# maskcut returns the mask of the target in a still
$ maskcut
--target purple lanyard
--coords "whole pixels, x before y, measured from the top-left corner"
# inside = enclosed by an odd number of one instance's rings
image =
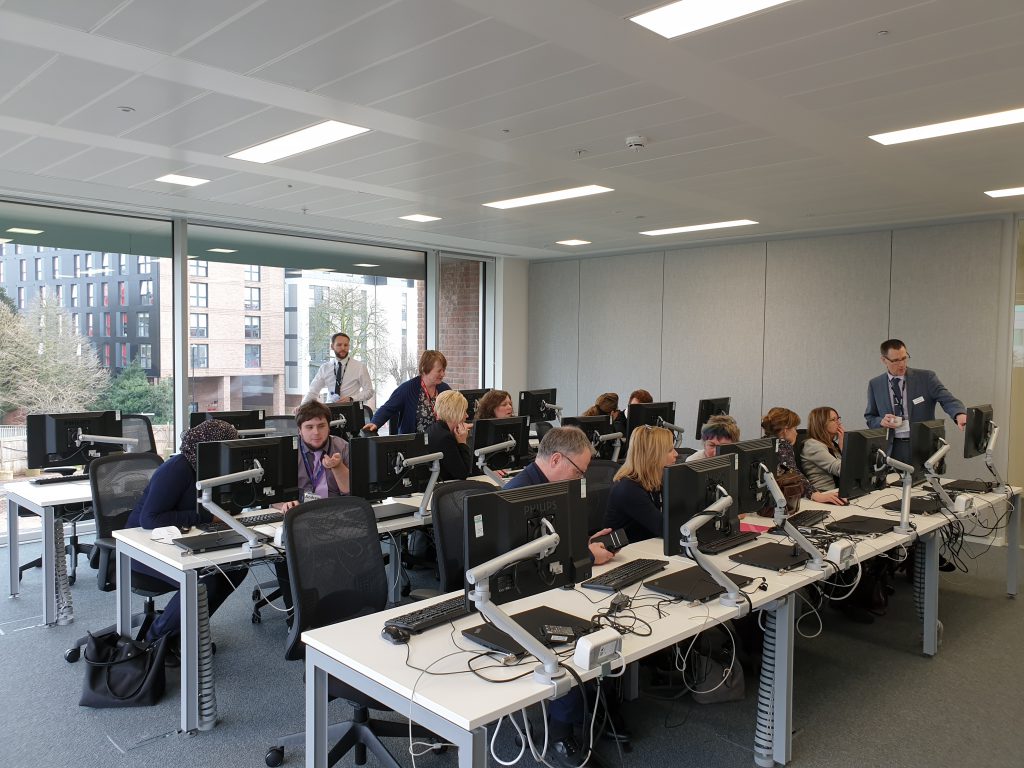
[[[311,481],[313,491],[316,492],[318,486],[326,471],[321,462],[317,462],[314,454],[314,462],[316,469],[315,473],[311,467],[308,458],[310,452],[303,442],[301,453],[307,475]]]

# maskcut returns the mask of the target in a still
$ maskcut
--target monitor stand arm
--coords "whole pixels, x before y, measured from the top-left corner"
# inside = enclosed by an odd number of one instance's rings
[[[940,446],[931,457],[926,460],[924,465],[927,481],[940,500],[944,508],[951,513],[956,513],[954,501],[938,480],[941,476],[937,469],[951,447],[944,439],[940,439]]]
[[[443,453],[437,452],[407,459],[400,456],[400,465],[404,470],[421,464],[431,463],[431,474],[426,488],[422,496],[419,507],[415,513],[417,517],[422,518],[427,515],[427,505],[431,497],[440,472],[440,460],[443,459]]]
[[[560,667],[558,658],[552,650],[548,648],[490,600],[489,578],[515,563],[533,558],[541,559],[552,553],[561,539],[547,518],[542,518],[542,524],[549,532],[543,536],[473,568],[465,573],[466,581],[474,586],[469,596],[482,616],[500,630],[509,635],[540,661],[540,665],[533,670],[534,681],[552,686],[550,698],[559,698],[570,690],[570,680],[565,670]]]
[[[263,555],[263,542],[253,530],[243,525],[228,512],[212,501],[212,492],[213,488],[237,482],[260,482],[264,475],[264,471],[258,460],[253,459],[254,469],[196,481],[196,489],[202,492],[200,503],[218,519],[226,524],[230,529],[244,537],[246,541],[244,547],[254,558]]]
[[[994,464],[994,450],[997,440],[999,429],[996,425],[992,425],[992,430],[986,446],[985,457],[985,462],[990,472],[997,482],[997,491],[1004,492],[1006,488],[1005,484]]]
[[[134,438],[119,437],[99,435],[95,435],[84,433],[79,428],[76,438],[76,445],[81,447],[83,443],[106,444],[121,445],[125,447],[125,452],[130,452],[138,446],[138,439]]]
[[[487,477],[491,479],[498,487],[503,487],[507,481],[490,468],[488,464],[487,457],[492,454],[504,451],[509,452],[513,451],[517,444],[515,438],[510,435],[506,441],[493,445],[480,448],[475,450],[474,454],[477,458],[477,465]]]
[[[556,412],[556,419],[561,427],[561,422],[563,407],[556,404],[550,404],[543,400],[541,402],[541,412],[550,410]]]
[[[660,417],[658,417],[657,425],[664,428],[668,429],[674,433],[674,447],[678,449],[682,447],[682,441],[684,432],[683,428],[667,421]]]
[[[624,436],[620,431],[603,435],[595,434],[592,440],[595,450],[600,444],[614,440],[614,447],[611,460],[617,462],[621,448],[622,442]]]
[[[787,514],[787,505],[785,497],[777,483],[774,473],[765,464],[760,464],[758,468],[759,479],[758,486],[768,489],[774,504],[774,525],[779,528],[805,552],[812,557],[805,566],[808,570],[825,571],[830,568],[824,561],[821,553],[789,520]]]
[[[913,467],[890,456],[886,455],[885,462],[888,466],[902,475],[902,490],[900,520],[898,525],[893,528],[896,533],[908,535],[914,533],[914,529],[910,526],[910,507],[911,491],[913,480]]]
[[[680,543],[686,553],[697,563],[699,567],[711,576],[713,580],[726,591],[720,598],[721,605],[737,608],[740,616],[746,615],[748,608],[747,602],[740,597],[740,589],[708,556],[700,552],[698,548],[697,531],[706,524],[723,516],[734,502],[721,486],[717,486],[719,498],[705,509],[703,513],[693,517],[680,527],[681,538]]]

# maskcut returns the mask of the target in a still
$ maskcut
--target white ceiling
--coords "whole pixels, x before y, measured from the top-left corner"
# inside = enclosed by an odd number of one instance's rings
[[[1017,210],[1020,199],[991,200],[983,190],[1024,185],[1023,125],[884,148],[866,138],[870,134],[1024,106],[1024,2],[1012,0],[798,0],[757,15],[669,41],[625,20],[654,4],[643,0],[0,0],[0,195],[76,202],[276,228],[301,229],[387,243],[522,257],[625,252],[730,238],[877,226]],[[327,118],[369,127],[366,134],[266,166],[230,159],[225,155]],[[610,194],[506,212],[481,206],[483,202],[586,184],[614,187]],[[760,221],[756,227],[648,239],[638,231],[745,218]],[[172,187],[152,180],[169,172],[212,179],[196,189]],[[419,225],[397,217],[420,211],[443,220]],[[554,243],[571,237],[592,240],[594,245],[571,249]],[[648,137],[643,152],[626,149],[630,134]]]

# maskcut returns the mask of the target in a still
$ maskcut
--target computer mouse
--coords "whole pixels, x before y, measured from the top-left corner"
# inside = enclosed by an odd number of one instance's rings
[[[393,644],[403,644],[408,642],[411,636],[409,631],[400,627],[389,625],[385,625],[381,631],[381,635],[384,639]]]

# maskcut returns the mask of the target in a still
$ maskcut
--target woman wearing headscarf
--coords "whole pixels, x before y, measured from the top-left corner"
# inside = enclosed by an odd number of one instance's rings
[[[182,435],[180,451],[157,468],[128,518],[127,527],[141,527],[149,529],[172,525],[188,527],[212,521],[212,515],[204,509],[201,512],[196,502],[196,478],[197,452],[199,443],[237,439],[238,434],[234,426],[224,421],[214,419],[205,421],[188,430]],[[209,610],[211,616],[230,594],[244,579],[249,571],[247,565],[224,571],[218,571],[198,579],[206,587]],[[148,630],[147,639],[154,640],[165,634],[176,634],[180,628],[180,595],[176,593]],[[138,562],[133,562],[133,571],[174,583],[154,570]]]

